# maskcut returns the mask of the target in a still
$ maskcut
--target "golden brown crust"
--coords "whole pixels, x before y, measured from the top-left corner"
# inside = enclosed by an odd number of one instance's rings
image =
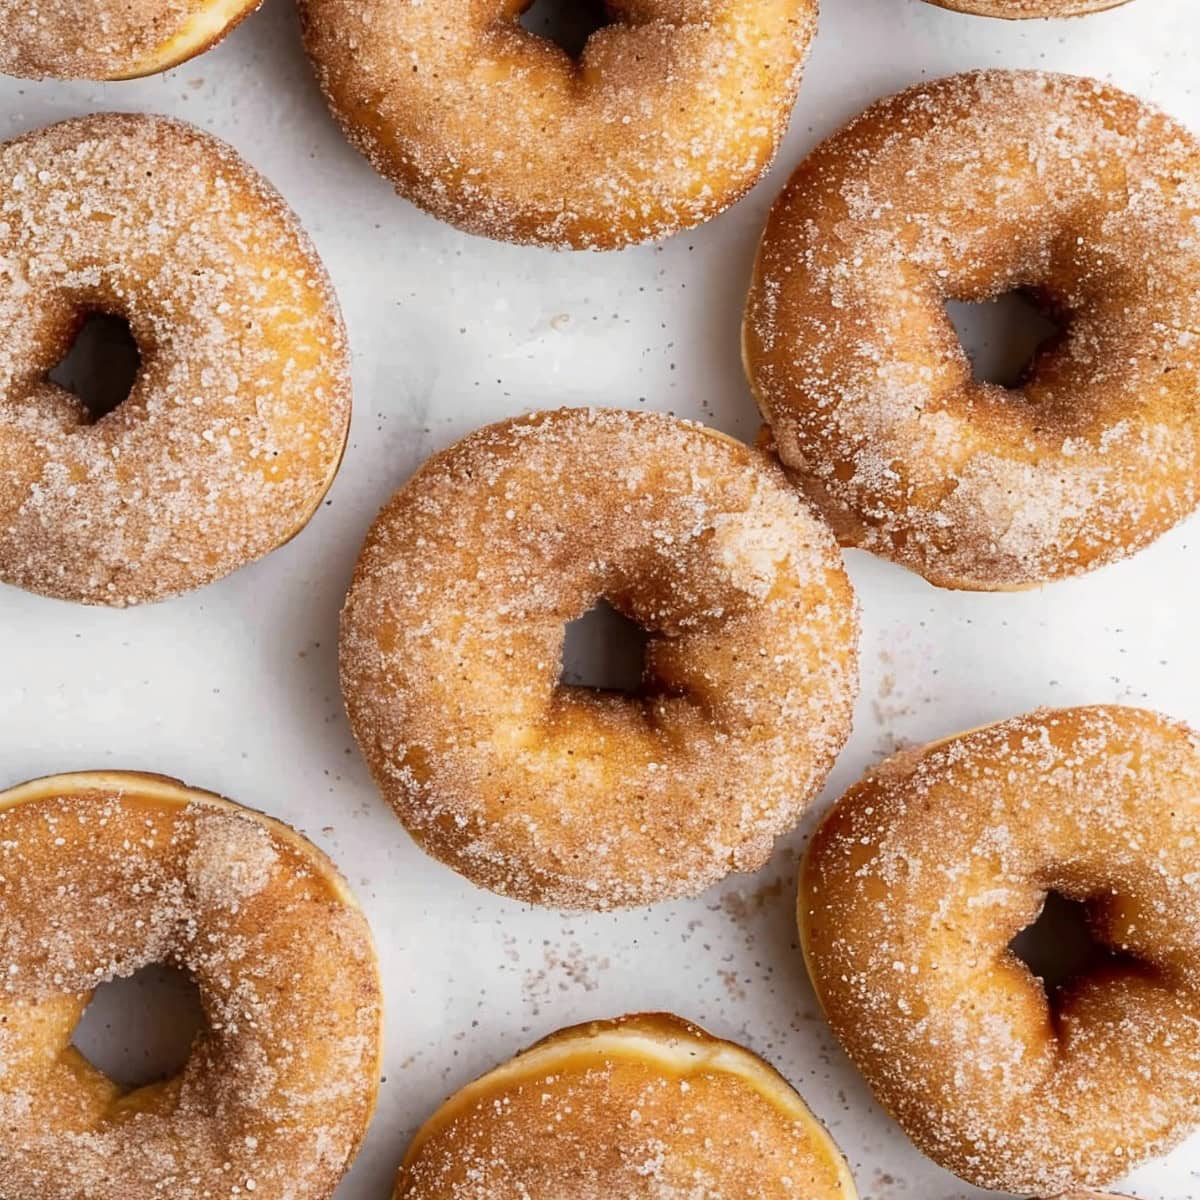
[[[800,930],[811,977],[834,1031],[885,1107],[926,1154],[979,1187],[1045,1196],[1107,1184],[1175,1144],[1200,1121],[1200,762],[1200,740],[1188,728],[1141,709],[1102,707],[1042,711],[969,732],[887,760],[842,798],[816,833],[806,856],[799,894]],[[1086,904],[1095,937],[1113,951],[1112,960],[1047,998],[1041,983],[1008,947],[1013,937],[1036,919],[1050,890]]]
[[[143,76],[167,70],[211,48],[259,6],[261,0],[99,0],[13,0],[0,0],[0,73],[32,78],[115,80]]]
[[[351,142],[412,202],[462,229],[493,238],[561,247],[607,249],[661,238],[709,219],[737,200],[766,171],[785,129],[816,20],[816,0],[613,0],[614,23],[591,36],[578,63],[552,43],[519,27],[519,0],[306,0],[300,5],[306,44],[331,107]]]
[[[357,1150],[375,1103],[380,1055],[381,999],[375,952],[365,920],[330,860],[298,834],[277,821],[164,777],[119,771],[55,776],[0,793],[0,1193],[8,1200],[120,1200],[153,1193],[185,1200],[252,1194],[255,1200],[327,1200]],[[84,1059],[69,1039],[97,984],[161,961],[185,968],[198,984],[207,1022],[183,1071],[174,1079],[125,1092]]]
[[[967,14],[1004,19],[1059,18],[1077,17],[1108,10],[1122,5],[1129,0],[927,0],[940,7]]]
[[[0,354],[0,579],[40,593],[88,603],[119,605],[160,599],[214,580],[284,543],[308,522],[334,478],[345,445],[350,415],[349,356],[337,300],[315,250],[281,197],[227,145],[185,124],[159,117],[107,114],[66,121],[0,146],[0,321],[7,333]],[[45,378],[68,348],[85,313],[97,311],[125,316],[138,343],[142,363],[131,394],[118,408],[92,424],[78,399]]]
[[[1136,552],[1195,509],[1200,475],[1200,290],[1200,142],[1174,121],[1125,93],[1093,80],[1031,72],[983,71],[920,85],[874,105],[804,160],[775,204],[760,246],[743,329],[747,374],[785,465],[833,524],[840,541],[895,559],[940,586],[992,590],[1020,588],[1089,570]],[[1068,321],[1063,337],[1041,349],[1029,379],[1015,391],[976,381],[944,307],[946,299],[979,301],[1016,289],[1031,290]]]
[[[590,909],[643,904],[700,891],[732,871],[756,869],[820,787],[848,733],[857,681],[857,624],[852,591],[831,536],[766,459],[724,435],[656,413],[576,409],[545,412],[482,429],[430,460],[385,507],[368,534],[342,615],[341,682],[352,727],[379,787],[421,846],[482,886],[534,903]],[[565,626],[603,597],[651,633],[642,692],[627,696],[558,684]]]
[[[563,1029],[466,1087],[444,1104],[414,1137],[400,1170],[393,1200],[613,1200],[707,1200],[736,1196],[741,1200],[855,1200],[854,1183],[839,1150],[796,1092],[768,1064],[750,1052],[669,1014],[644,1014]]]

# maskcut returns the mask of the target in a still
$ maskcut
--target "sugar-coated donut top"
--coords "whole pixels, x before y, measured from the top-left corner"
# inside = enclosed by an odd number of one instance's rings
[[[1033,72],[984,71],[922,84],[875,104],[803,161],[773,209],[760,251],[744,327],[747,369],[781,457],[833,523],[841,540],[894,558],[943,586],[1017,588],[1090,569],[1139,549],[1195,508],[1200,470],[1200,141],[1154,108],[1099,81]],[[977,382],[943,306],[948,298],[979,301],[1028,287],[1066,320],[1065,336],[1039,354],[1032,377],[1015,391]]]
[[[348,352],[336,299],[315,251],[281,197],[226,144],[185,124],[157,117],[111,114],[69,120],[0,145],[0,440],[0,579],[50,595],[96,603],[121,604],[162,598],[213,580],[280,545],[298,530],[317,507],[338,466],[350,417]],[[138,342],[142,366],[128,400],[92,425],[78,399],[46,380],[89,310],[125,315]]]
[[[294,832],[231,804],[156,778],[106,775],[59,777],[0,795],[0,1194],[7,1200],[116,1200],[163,1195],[180,1200],[327,1200],[360,1141],[375,1100],[379,1054],[380,996],[374,952],[366,923],[330,862]],[[191,973],[204,1005],[205,1025],[180,1076],[125,1094],[70,1046],[71,1032],[94,987],[154,963],[173,963]]]
[[[560,48],[517,25],[522,4],[505,0],[307,0],[301,5],[307,46],[326,94],[349,138],[405,196],[443,220],[483,236],[546,245],[601,249],[662,238],[710,218],[742,195],[768,166],[787,123],[816,17],[816,0],[623,0],[610,6],[616,21],[591,36],[577,64]]]
[[[0,73],[29,77],[112,79],[164,69],[208,47],[262,0],[0,0]]]
[[[1059,18],[1080,16],[1115,8],[1128,0],[928,0],[940,7],[981,16],[1006,19]]]
[[[1200,1120],[1200,736],[1162,717],[1136,708],[1102,707],[1038,711],[896,756],[880,765],[836,805],[811,842],[800,887],[799,916],[810,974],[834,1030],[881,1100],[923,1152],[978,1186],[1024,1195],[1055,1196],[1074,1187],[1102,1187],[1180,1141]],[[1049,890],[1086,904],[1093,932],[1114,956],[1048,999],[1041,984],[1008,947],[1013,937],[1036,920]]]
[[[666,1014],[649,1014],[562,1030],[461,1090],[418,1132],[401,1169],[394,1200],[734,1200],[856,1200],[853,1181],[835,1145],[798,1096],[771,1067],[751,1053]]]
[[[342,682],[352,726],[382,790],[423,846],[480,884],[526,900],[575,909],[641,904],[699,891],[735,869],[755,869],[819,787],[847,735],[857,675],[854,599],[832,539],[769,461],[723,435],[657,413],[575,409],[543,413],[482,429],[434,458],[386,505],[367,537],[342,617]],[[559,684],[564,627],[603,597],[649,632],[644,691],[629,697]]]

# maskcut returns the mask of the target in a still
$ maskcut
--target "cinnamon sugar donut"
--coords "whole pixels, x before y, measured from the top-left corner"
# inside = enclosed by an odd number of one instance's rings
[[[208,583],[286,542],[307,523],[333,480],[344,448],[350,412],[348,352],[337,302],[316,252],[280,196],[225,144],[189,126],[160,117],[109,114],[66,121],[0,145],[0,322],[6,333],[0,353],[0,579],[46,595],[97,604],[119,605],[159,599]],[[139,346],[140,368],[128,400],[93,423],[79,399],[47,380],[88,313],[126,317]]]
[[[773,208],[758,254],[744,325],[746,371],[784,463],[833,524],[840,540],[901,562],[941,587],[1017,589],[1086,571],[1143,548],[1197,507],[1200,473],[1200,142],[1168,117],[1116,89],[1092,80],[1033,72],[983,71],[919,85],[872,107],[803,161]],[[982,301],[1013,290],[1026,291],[1066,324],[1061,337],[1042,347],[1019,388],[977,382],[944,308],[946,300]]]
[[[541,413],[484,428],[431,459],[385,507],[368,534],[342,615],[341,684],[353,730],[379,787],[422,848],[482,886],[528,902],[582,910],[635,905],[696,893],[735,870],[755,870],[819,788],[848,733],[857,678],[854,596],[832,539],[765,458],[714,431],[654,413],[575,409]],[[642,689],[632,696],[559,683],[564,627],[602,597],[649,633]]]
[[[305,41],[327,99],[348,138],[401,195],[439,218],[473,234],[557,247],[608,249],[662,238],[710,219],[740,198],[767,169],[785,129],[816,20],[817,0],[608,0],[612,24],[593,33],[578,59],[517,23],[529,0],[301,0]]]
[[[1118,7],[1129,0],[929,0],[929,2],[946,9],[967,14],[1004,19],[1056,18],[1078,17]]]
[[[279,822],[160,776],[99,771],[46,778],[0,793],[0,1194],[7,1200],[120,1200],[163,1195],[178,1200],[327,1200],[355,1154],[375,1104],[380,1056],[380,991],[374,950],[365,919],[332,863],[310,843]],[[188,971],[199,989],[206,1020],[183,1070],[171,1079],[124,1092],[71,1045],[72,1031],[97,985],[155,963],[170,963]]]
[[[38,0],[35,6],[26,0],[0,0],[0,73],[30,78],[117,80],[149,75],[172,68],[212,47],[259,6],[262,0]]]
[[[802,940],[815,990],[839,1039],[884,1106],[923,1152],[979,1187],[1044,1196],[1104,1185],[1177,1144],[1200,1118],[1200,736],[1147,710],[1105,706],[1034,712],[895,756],[874,770],[836,805],[810,844],[798,898]],[[1094,936],[1110,953],[1106,962],[1070,981],[1051,997],[1009,946],[1016,934],[1036,920],[1050,891],[1086,904]]]
[[[678,1200],[684,1197],[737,1197],[742,1200],[855,1200],[857,1194],[846,1163],[827,1132],[788,1083],[758,1056],[671,1015],[651,1014],[591,1023],[560,1031],[458,1091],[415,1135],[400,1170],[393,1200],[520,1200],[568,1197],[574,1200]]]

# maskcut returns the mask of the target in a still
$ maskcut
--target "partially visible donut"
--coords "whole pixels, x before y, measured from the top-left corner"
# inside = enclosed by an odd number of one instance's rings
[[[481,429],[429,461],[385,506],[367,536],[341,619],[341,678],[351,725],[378,786],[423,848],[479,884],[528,902],[581,910],[636,905],[697,893],[732,871],[757,869],[819,789],[849,731],[857,678],[857,622],[852,591],[832,538],[766,458],[719,433],[656,413],[574,409],[540,413]],[[603,598],[649,633],[642,687],[633,697],[559,683],[564,627]]]
[[[1088,79],[1023,71],[983,71],[925,83],[877,103],[818,148],[799,166],[772,210],[758,254],[743,327],[746,371],[782,460],[832,523],[841,541],[894,559],[940,586],[991,590],[1021,588],[1086,571],[1134,553],[1195,510],[1200,495],[1200,141],[1167,116],[1109,85]],[[1013,390],[977,381],[944,307],[948,299],[979,301],[1023,289],[1066,322],[1062,336],[1040,350],[1023,385]]]
[[[949,10],[980,16],[1005,19],[1056,18],[1076,17],[1111,9],[1128,2],[1128,0],[927,0],[931,3]]]
[[[668,1200],[721,1197],[756,1200],[857,1200],[854,1183],[841,1152],[798,1094],[761,1058],[672,1015],[650,1014],[596,1022],[559,1031],[463,1088],[440,1108],[414,1136],[399,1172],[393,1200]]]
[[[0,145],[0,368],[0,580],[57,598],[118,606],[160,599],[213,581],[281,545],[306,525],[331,484],[343,454],[350,414],[349,356],[337,300],[315,250],[281,197],[226,144],[190,126],[160,117],[109,113],[66,121]],[[94,423],[78,398],[47,380],[87,315],[98,312],[126,317],[138,344],[141,365],[129,399]]]
[[[211,48],[260,5],[263,0],[41,0],[34,6],[26,0],[0,0],[0,73],[30,78],[113,80],[144,76],[167,70]]]
[[[407,200],[469,232],[499,239],[560,247],[607,249],[659,239],[708,220],[736,201],[767,170],[785,130],[816,21],[817,0],[608,0],[613,23],[592,34],[577,62],[551,42],[520,27],[518,20],[528,0],[303,0],[301,11],[306,45],[332,110],[350,140]]]
[[[301,836],[279,822],[163,777],[117,771],[47,777],[0,793],[0,1190],[5,1200],[118,1200],[163,1196],[178,1200],[328,1200],[356,1152],[375,1104],[380,1064],[381,1006],[377,962],[366,920],[331,862]],[[160,962],[189,971],[198,988],[207,1021],[183,1070],[174,1078],[127,1092],[89,1063],[71,1044],[72,1031],[98,984]]]
[[[1200,734],[1150,712],[1114,706],[1041,711],[966,733],[887,760],[839,800],[810,843],[799,890],[800,933],[815,990],[836,1035],[881,1102],[925,1154],[979,1187],[1040,1197],[1104,1186],[1176,1145],[1200,1119]],[[1037,919],[1049,891],[1083,903],[1108,960],[1063,985],[1052,998],[1009,946],[1014,936]]]

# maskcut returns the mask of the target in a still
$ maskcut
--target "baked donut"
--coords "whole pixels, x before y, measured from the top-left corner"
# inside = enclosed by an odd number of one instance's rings
[[[31,7],[27,0],[0,0],[0,73],[30,78],[113,80],[144,76],[168,70],[212,47],[261,4],[261,0],[82,0],[50,0]]]
[[[1061,18],[1082,16],[1114,8],[1124,4],[1128,0],[929,0],[929,2],[946,9],[967,14],[1004,19]]]
[[[48,595],[87,603],[120,605],[160,599],[213,581],[286,542],[308,522],[333,480],[345,445],[350,411],[348,350],[336,297],[314,249],[280,196],[224,143],[189,126],[160,117],[109,113],[66,121],[0,145],[0,323],[6,334],[0,357],[0,580]],[[138,344],[141,365],[129,398],[95,422],[79,399],[47,380],[88,314],[124,316]]]
[[[674,1016],[653,1013],[565,1028],[466,1086],[442,1106],[415,1135],[400,1170],[393,1200],[522,1200],[568,1196],[575,1200],[662,1200],[685,1197],[738,1197],[742,1200],[854,1200],[857,1194],[847,1165],[830,1136],[787,1082],[758,1056]]]
[[[831,537],[766,459],[722,434],[657,413],[567,408],[482,428],[429,461],[385,506],[367,536],[342,615],[340,676],[350,723],[377,784],[421,847],[480,885],[527,902],[579,910],[638,905],[699,892],[733,870],[756,870],[820,787],[849,731],[857,675],[854,596]],[[649,633],[641,691],[631,696],[559,683],[564,627],[602,598]]]
[[[660,239],[707,221],[738,200],[768,168],[785,130],[816,21],[817,0],[608,0],[612,23],[592,34],[577,62],[552,42],[522,28],[517,21],[529,0],[301,0],[304,40],[333,113],[349,139],[407,200],[461,229],[492,238],[564,248],[610,249]]]
[[[756,260],[744,325],[746,371],[783,461],[833,524],[840,541],[895,559],[940,586],[986,590],[1016,589],[1087,571],[1144,547],[1196,508],[1200,475],[1200,288],[1200,142],[1167,116],[1095,80],[1032,72],[984,71],[922,84],[874,105],[802,162],[772,210]],[[1061,336],[1042,347],[1016,390],[977,381],[944,307],[946,300],[981,301],[1015,290],[1025,291],[1065,324]]]
[[[279,822],[158,775],[100,772],[55,776],[0,793],[0,1192],[8,1200],[116,1200],[163,1195],[178,1200],[327,1200],[357,1151],[375,1103],[379,1072],[381,1005],[375,953],[365,918],[331,862],[301,836]],[[71,1046],[72,1031],[98,985],[158,962],[187,969],[199,990],[207,1021],[181,1074],[170,1080],[124,1092]]]
[[[1174,1145],[1200,1121],[1200,738],[1188,728],[1141,709],[1104,706],[1034,712],[898,755],[882,763],[840,800],[813,838],[804,864],[798,901],[801,937],[814,987],[836,1035],[883,1105],[924,1153],[979,1187],[1046,1197],[1104,1185]],[[1047,997],[1045,988],[1009,947],[1016,934],[1036,920],[1050,891],[1086,905],[1093,934],[1109,956]]]

